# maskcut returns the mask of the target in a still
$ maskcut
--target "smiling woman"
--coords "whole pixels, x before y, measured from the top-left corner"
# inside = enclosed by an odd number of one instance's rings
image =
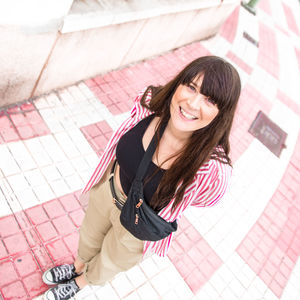
[[[139,263],[146,253],[154,253],[165,257],[170,246],[173,233],[177,228],[177,223],[185,209],[191,206],[203,207],[215,205],[223,196],[228,186],[232,168],[229,156],[229,135],[241,88],[239,75],[232,65],[221,58],[213,56],[206,56],[193,61],[180,72],[175,78],[165,85],[158,87],[150,86],[136,98],[130,117],[119,127],[112,137],[97,167],[82,193],[89,197],[89,205],[80,230],[80,237],[77,257],[74,263],[55,267],[45,272],[42,278],[46,284],[59,284],[46,292],[44,299],[69,299],[87,284],[96,285],[103,285],[117,274],[130,268]],[[138,197],[138,203],[130,206],[136,193]]]

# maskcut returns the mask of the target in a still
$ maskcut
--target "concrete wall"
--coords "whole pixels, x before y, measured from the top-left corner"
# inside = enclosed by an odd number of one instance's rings
[[[147,18],[140,18],[122,23],[62,33],[64,30],[62,21],[70,6],[70,2],[65,2],[57,16],[48,21],[47,26],[40,23],[36,26],[10,25],[0,26],[0,75],[2,79],[0,83],[0,107],[34,97],[58,88],[69,85],[75,82],[146,58],[216,34],[219,28],[239,2],[234,0],[214,1],[202,1],[202,8],[186,10],[176,12],[160,14]]]

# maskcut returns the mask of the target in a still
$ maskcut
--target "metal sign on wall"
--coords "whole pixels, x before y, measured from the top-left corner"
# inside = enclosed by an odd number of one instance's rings
[[[260,110],[248,131],[255,137],[263,144],[273,153],[278,157],[279,157],[283,148],[286,148],[285,144],[287,133],[282,130],[279,126],[272,121]]]

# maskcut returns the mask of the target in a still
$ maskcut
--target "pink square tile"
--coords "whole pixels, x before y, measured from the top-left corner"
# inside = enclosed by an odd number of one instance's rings
[[[67,248],[63,242],[62,240],[55,240],[57,241],[50,242],[50,243],[46,245],[46,247],[50,255],[54,261],[56,261],[66,257],[70,256],[70,254]]]
[[[29,125],[28,124],[28,122],[26,118],[26,114],[22,113],[19,113],[15,114],[11,114],[10,117],[12,121],[16,127],[23,126]]]
[[[32,125],[26,125],[24,126],[19,126],[18,125],[17,130],[19,134],[22,139],[27,139],[35,137],[35,132],[31,126]]]
[[[192,240],[189,239],[185,232],[184,232],[180,233],[180,234],[176,236],[176,240],[181,247],[186,251],[190,250],[194,244]]]
[[[30,221],[24,211],[20,211],[20,212],[15,213],[14,217],[15,217],[19,226],[20,228],[21,226],[21,230],[26,230],[31,228],[32,227],[32,223],[31,225]]]
[[[48,241],[57,237],[58,236],[58,232],[55,229],[55,228],[51,222],[47,222],[36,226],[37,231],[41,237],[44,242]]]
[[[74,211],[70,213],[70,217],[77,228],[79,228],[81,225],[85,215],[84,211],[81,209]]]
[[[26,291],[22,283],[23,282],[18,281],[16,282],[15,282],[2,288],[2,291],[5,297],[5,299],[9,299],[14,300],[14,299],[23,300],[27,300],[29,299],[27,295]]]
[[[205,258],[203,255],[195,245],[194,248],[193,246],[190,250],[189,249],[187,253],[188,255],[197,266],[199,266]]]
[[[42,273],[39,271],[24,278],[23,281],[24,285],[30,296],[30,299],[32,299],[37,296],[43,293],[50,288],[45,284],[43,283],[42,278]]]
[[[15,258],[14,259],[14,263],[18,272],[19,273],[21,277],[25,277],[25,276],[38,270],[38,267],[34,258],[33,257],[31,252],[27,252],[27,253],[20,255]]]
[[[263,280],[264,284],[265,283],[268,287],[271,282],[273,277],[269,272],[268,272],[264,269],[262,269],[259,274],[260,279]]]
[[[194,270],[193,270],[185,280],[188,285],[195,295],[200,289],[208,280],[198,268]],[[205,271],[204,269],[203,271]]]
[[[1,260],[5,259],[8,255],[8,253],[3,243],[2,239],[0,239],[0,260]]]
[[[10,255],[12,255],[19,252],[28,251],[29,247],[23,234],[24,233],[19,233],[14,235],[13,235],[4,239],[4,243]]]
[[[11,122],[8,118],[7,116],[3,115],[4,116],[0,116],[0,134],[3,140],[6,142],[16,141],[20,139],[20,138],[17,133]]]
[[[40,224],[49,220],[49,218],[46,213],[43,207],[44,206],[39,205],[38,206],[32,207],[28,209],[26,209],[26,213],[31,222],[35,225]]]
[[[17,222],[16,221],[14,216],[12,215],[11,215],[4,217],[0,218],[0,236],[3,238],[7,236],[12,235],[20,231],[20,229]]]
[[[184,230],[184,231],[186,235],[189,239],[195,243],[197,243],[201,238],[201,236],[199,232],[192,226],[189,227]]]
[[[44,208],[46,212],[50,218],[54,218],[65,214],[66,213],[63,207],[59,201],[55,199],[55,200],[50,201],[44,204],[43,205]]]
[[[65,243],[70,251],[72,253],[76,253],[78,248],[79,237],[79,233],[77,231],[73,233],[72,234],[67,236],[63,238]]]
[[[28,112],[26,115],[27,120],[29,124],[34,125],[38,125],[43,122],[43,120],[37,111],[30,111],[32,112]]]
[[[177,270],[184,279],[190,274],[192,270],[196,267],[192,260],[186,255],[183,255],[180,260],[176,261],[175,263],[173,262]]]
[[[122,113],[122,110],[116,105],[113,104],[107,107],[110,112],[114,115],[118,115]]]
[[[169,252],[168,250],[168,256],[169,258],[172,262],[174,264],[179,260],[180,260],[182,256],[185,253],[181,246],[178,244],[176,240],[175,239],[172,243],[172,247],[171,245]]]
[[[80,205],[78,201],[75,196],[76,195],[70,194],[64,196],[59,198],[59,200],[64,208],[66,210],[64,211],[70,212],[76,210],[80,208]]]
[[[34,252],[34,257],[35,257],[39,265],[43,272],[50,268],[53,267],[53,264],[51,260],[49,255],[44,247],[45,246],[40,246],[32,248],[33,254]]]
[[[51,133],[50,129],[48,127],[45,123],[40,123],[36,125],[33,128],[35,135],[36,136],[43,136]]]
[[[52,221],[60,236],[61,235],[65,235],[75,231],[76,228],[68,216],[69,215],[65,215],[55,219]]]
[[[32,229],[28,230],[23,231],[23,232],[28,243],[30,247],[33,247],[37,245],[41,242],[39,237],[38,237],[37,233],[35,229],[31,228]]]
[[[269,286],[269,287],[274,294],[279,298],[280,298],[282,293],[283,289],[275,280],[272,280],[272,281]]]
[[[18,276],[12,262],[10,261],[0,261],[0,267],[1,281],[0,286],[4,286],[17,280],[18,278]],[[5,276],[2,275],[5,274]]]
[[[89,140],[96,137],[97,135],[98,137],[101,133],[101,132],[97,126],[96,124],[90,124],[92,125],[85,126],[81,128],[81,130],[87,139]]]
[[[35,109],[35,108],[31,102],[27,102],[23,103],[21,106],[20,104],[20,109],[23,111],[30,111]]]
[[[97,85],[98,84],[94,81],[96,80],[90,79],[89,79],[85,81],[85,84],[89,87],[93,87]]]

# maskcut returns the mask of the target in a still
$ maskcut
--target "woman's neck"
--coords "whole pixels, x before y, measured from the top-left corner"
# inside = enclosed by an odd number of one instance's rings
[[[165,135],[172,139],[173,142],[174,140],[174,144],[176,144],[181,147],[180,148],[186,144],[189,139],[191,135],[191,132],[187,132],[181,131],[175,128],[171,122],[170,120],[167,125],[165,130],[167,134]]]

